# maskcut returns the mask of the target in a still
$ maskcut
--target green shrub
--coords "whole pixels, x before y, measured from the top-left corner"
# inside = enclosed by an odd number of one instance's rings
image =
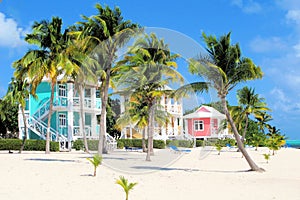
[[[142,148],[142,139],[118,139],[118,143],[122,142],[124,144],[125,148],[126,146],[131,147],[137,147]],[[162,140],[153,140],[153,148],[164,149],[165,147],[165,142]],[[145,143],[146,141],[146,147],[148,142],[146,139]]]
[[[165,142],[162,140],[153,140],[153,148],[162,149],[166,148],[165,147]]]
[[[124,145],[126,148],[126,146],[129,147],[133,147],[133,144],[132,139],[120,139],[117,141],[121,141]]]
[[[190,140],[167,140],[166,143],[167,146],[172,145],[179,147],[181,147],[192,148],[193,146],[193,144],[194,142]]]
[[[117,143],[117,148],[119,149],[123,149],[124,147],[124,143],[122,141],[118,140]]]
[[[89,140],[87,141],[89,150],[94,151],[98,151],[98,148],[99,140]]]
[[[228,144],[230,144],[232,146],[236,146],[236,140],[234,139],[228,138],[226,138],[223,140],[225,145]]]
[[[78,151],[81,150],[83,150],[84,149],[84,145],[83,140],[77,139],[79,140],[74,141],[72,147],[73,148]]]
[[[203,144],[203,140],[196,140],[196,147],[202,147],[204,143]]]
[[[142,148],[142,139],[132,139],[132,145],[133,147],[137,147]]]
[[[22,146],[22,140],[18,139],[0,139],[0,150],[20,150],[21,144]],[[24,148],[25,151],[45,151],[46,140],[26,140],[26,142]],[[50,151],[59,151],[59,142],[50,141]]]

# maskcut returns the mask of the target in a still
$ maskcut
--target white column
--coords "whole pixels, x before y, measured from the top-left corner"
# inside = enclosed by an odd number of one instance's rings
[[[67,83],[67,90],[68,108],[67,112],[68,130],[68,148],[71,149],[71,142],[73,139],[73,118],[74,120],[73,111],[73,101],[74,87],[73,83]]]

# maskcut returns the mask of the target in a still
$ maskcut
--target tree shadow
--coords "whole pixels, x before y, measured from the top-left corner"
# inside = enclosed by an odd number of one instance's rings
[[[76,160],[72,160],[58,159],[43,158],[29,158],[27,159],[23,159],[25,160],[36,161],[51,162],[74,162],[72,163],[76,162],[80,162]]]
[[[191,172],[195,171],[199,171],[199,169],[185,168],[181,168],[165,167],[149,166],[134,166],[130,168],[139,169],[147,170],[158,171],[187,171]]]

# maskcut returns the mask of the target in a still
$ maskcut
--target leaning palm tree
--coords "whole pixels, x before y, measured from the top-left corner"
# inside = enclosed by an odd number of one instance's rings
[[[45,77],[50,83],[51,92],[48,119],[46,138],[46,148],[45,153],[48,154],[50,153],[50,136],[51,120],[53,109],[53,103],[55,86],[59,76],[62,75],[65,77],[61,79],[62,83],[77,67],[70,59],[71,54],[66,52],[66,50],[69,46],[68,30],[65,30],[62,34],[62,20],[58,17],[53,17],[50,22],[45,20],[38,22],[34,22],[32,27],[33,31],[32,33],[26,35],[25,40],[30,44],[36,45],[39,49],[33,49],[28,51],[20,60],[16,61],[13,65],[16,69],[15,75],[17,79],[22,75],[26,73],[29,79],[29,82],[31,86],[31,93],[35,94],[37,87]]]
[[[256,79],[262,77],[262,72],[260,68],[253,63],[251,59],[242,57],[240,48],[238,44],[232,45],[230,39],[231,33],[226,34],[218,39],[213,36],[208,36],[203,32],[203,37],[207,47],[208,57],[201,57],[194,59],[190,59],[189,71],[193,74],[203,77],[207,80],[206,86],[209,85],[216,89],[223,106],[225,114],[229,123],[232,128],[238,147],[247,161],[252,171],[263,171],[263,169],[259,168],[251,158],[244,147],[239,135],[238,131],[230,114],[227,107],[226,100],[227,95],[238,83],[250,80]],[[201,82],[202,85],[206,83]]]
[[[136,184],[137,186],[137,183],[128,183],[128,181],[124,176],[120,176],[118,180],[116,180],[116,184],[120,185],[123,189],[125,193],[126,197],[126,200],[128,200],[129,192],[129,191],[133,189]]]
[[[114,66],[114,63],[117,58],[117,54],[118,49],[124,45],[131,37],[135,33],[139,27],[137,24],[133,24],[128,20],[124,21],[121,14],[121,10],[117,7],[113,9],[107,6],[103,8],[100,4],[96,4],[97,14],[90,17],[83,16],[83,22],[79,22],[80,29],[79,34],[82,38],[89,38],[89,47],[94,47],[94,51],[89,54],[93,58],[98,62],[98,68],[94,73],[99,77],[100,87],[101,107],[100,128],[99,139],[98,154],[102,156],[102,153],[107,151],[105,147],[106,121],[106,109],[108,98],[108,91],[110,84],[111,75],[111,71]]]
[[[246,86],[241,89],[237,91],[238,103],[242,110],[242,112],[238,114],[244,118],[245,118],[245,123],[244,130],[242,136],[242,142],[244,143],[248,126],[249,120],[249,115],[253,114],[255,116],[259,116],[261,112],[266,111],[271,109],[267,108],[265,101],[265,99],[258,96],[260,95],[256,94],[255,95],[255,90]]]
[[[25,112],[26,100],[29,96],[29,90],[28,85],[26,80],[22,79],[16,79],[12,78],[12,80],[9,86],[8,91],[8,92],[4,98],[4,99],[9,101],[14,104],[15,103],[19,104],[22,114],[24,126],[24,133],[21,147],[20,148],[19,152],[20,154],[23,150],[25,146],[26,140],[28,136],[27,123]]]
[[[141,95],[145,101],[145,103],[148,107],[148,123],[147,121],[148,129],[148,146],[146,160],[151,161],[150,157],[153,153],[153,140],[155,117],[155,113],[158,107],[157,102],[162,96],[172,92],[165,89],[165,86],[172,81],[178,81],[183,82],[182,76],[176,71],[177,65],[175,60],[179,55],[175,54],[171,54],[169,47],[165,44],[163,40],[159,39],[154,33],[138,38],[134,44],[126,55],[123,60],[119,62],[119,67],[116,71],[117,73],[116,77],[118,84],[116,85],[121,85],[124,92],[134,96],[137,94]]]

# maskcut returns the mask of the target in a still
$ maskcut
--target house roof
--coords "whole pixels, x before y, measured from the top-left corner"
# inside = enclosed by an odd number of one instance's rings
[[[217,118],[223,120],[221,119],[226,119],[226,116],[215,109],[211,107],[207,106],[202,106],[195,111],[195,112],[188,114],[182,117],[185,119],[200,118]]]

